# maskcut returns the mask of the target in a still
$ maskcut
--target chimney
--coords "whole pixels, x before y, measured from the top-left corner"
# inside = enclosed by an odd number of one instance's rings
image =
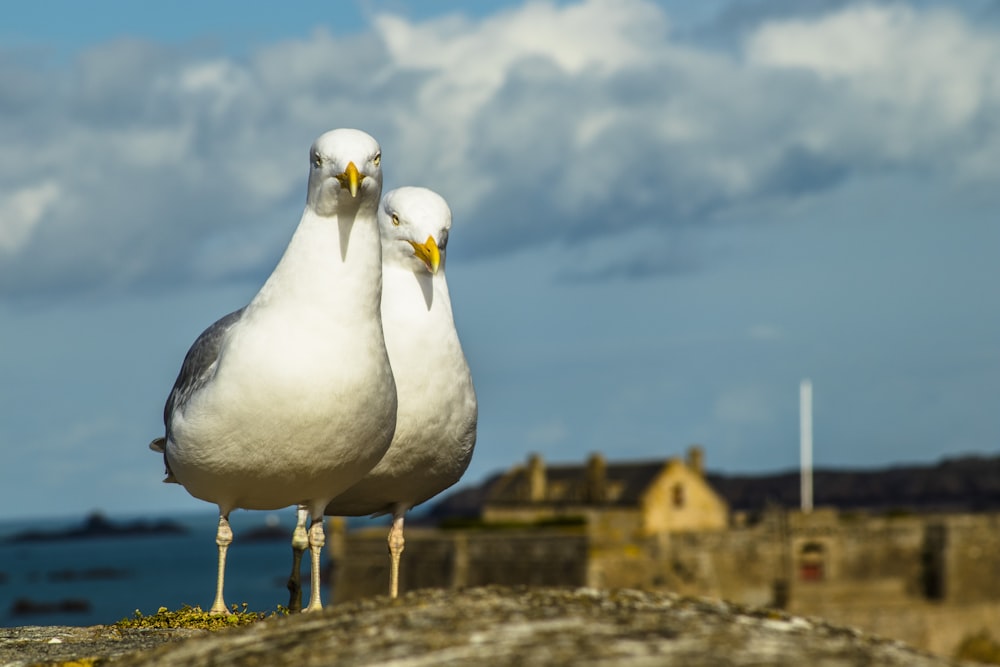
[[[704,476],[704,453],[703,448],[699,445],[692,445],[688,448],[687,455],[687,467],[700,476]]]
[[[596,452],[591,454],[587,461],[584,494],[584,498],[585,502],[597,504],[604,503],[607,499],[607,481],[606,479],[607,467],[606,461],[602,454]]]
[[[546,473],[543,459],[540,454],[534,453],[529,457],[528,467],[529,502],[544,502],[546,499]]]

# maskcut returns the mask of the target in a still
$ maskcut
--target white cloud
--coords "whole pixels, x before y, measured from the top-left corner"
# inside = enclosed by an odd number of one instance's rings
[[[182,52],[132,39],[105,44],[82,53],[70,66],[37,65],[0,51],[0,73],[10,102],[0,108],[0,206],[1,292],[22,294],[224,279],[268,271],[301,208],[307,146],[321,132],[336,126],[363,126],[383,142],[387,186],[416,183],[441,190],[456,213],[455,244],[470,258],[555,241],[585,245],[648,229],[669,239],[669,228],[700,223],[753,206],[758,212],[884,169],[934,174],[957,184],[991,182],[1000,167],[1000,82],[994,71],[1000,50],[996,27],[973,25],[957,11],[920,10],[901,5],[853,5],[807,18],[767,20],[749,30],[736,51],[671,36],[669,16],[649,0],[585,0],[571,4],[532,2],[479,19],[453,17],[416,21],[389,14],[377,15],[367,33],[343,37],[319,28],[307,38],[266,45],[241,60],[212,52]],[[636,275],[672,269],[677,262],[622,251],[592,273],[609,275],[642,264]]]
[[[19,189],[0,201],[0,250],[12,254],[21,247],[59,194],[59,188],[55,183],[48,181],[40,184]]]
[[[857,138],[875,142],[871,147],[888,159],[933,159],[940,149],[964,153],[971,145],[976,117],[984,113],[995,113],[1000,97],[1000,81],[994,73],[1000,50],[995,30],[981,30],[965,22],[958,14],[942,11],[919,11],[903,5],[861,5],[812,20],[782,20],[766,23],[748,39],[746,50],[748,65],[793,70],[814,74],[828,91],[839,91],[842,99],[839,109],[851,108],[861,120]],[[813,141],[831,150],[839,136],[828,133],[833,129],[843,136],[849,129],[831,125],[824,141],[820,127]],[[964,162],[961,154],[955,155],[960,164]]]

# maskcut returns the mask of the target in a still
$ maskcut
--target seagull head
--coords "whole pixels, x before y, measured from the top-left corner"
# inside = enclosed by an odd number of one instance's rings
[[[383,198],[378,214],[379,226],[382,242],[384,263],[393,263],[403,266],[409,266],[416,270],[426,270],[433,274],[443,269],[445,252],[452,217],[450,208],[441,196],[429,189],[418,187],[403,187],[391,191]]]
[[[365,132],[353,129],[336,129],[321,135],[313,144],[310,150],[310,172],[307,199],[307,205],[320,215],[333,215],[342,207],[352,205],[358,207],[378,202],[382,190],[381,150],[377,141]]]

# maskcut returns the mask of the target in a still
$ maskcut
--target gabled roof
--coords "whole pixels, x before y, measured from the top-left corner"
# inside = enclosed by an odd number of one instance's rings
[[[607,500],[593,504],[588,487],[588,464],[565,465],[545,465],[545,500],[541,502],[547,505],[568,504],[572,505],[591,504],[637,507],[642,497],[656,478],[671,463],[680,463],[678,459],[609,463],[605,467],[604,481]],[[487,490],[485,501],[487,505],[522,505],[531,503],[530,496],[529,467],[520,464],[494,480]]]

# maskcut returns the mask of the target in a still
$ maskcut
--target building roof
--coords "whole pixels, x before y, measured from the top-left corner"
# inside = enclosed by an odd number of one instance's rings
[[[544,470],[545,480],[543,497],[533,501],[531,497],[530,464],[516,466],[492,482],[486,493],[485,504],[502,505],[521,505],[533,502],[541,502],[547,504],[594,504],[638,507],[642,497],[655,479],[670,463],[680,463],[677,459],[603,464],[603,483],[607,492],[600,494],[594,494],[593,456],[590,463],[578,464],[545,465]]]

